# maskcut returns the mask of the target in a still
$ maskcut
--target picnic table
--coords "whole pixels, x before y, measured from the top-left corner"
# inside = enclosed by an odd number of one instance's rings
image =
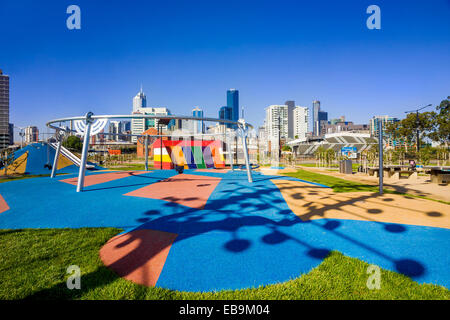
[[[432,183],[445,184],[449,183],[450,181],[450,166],[425,166],[424,169],[426,173],[430,174],[430,179]]]
[[[400,179],[401,177],[406,175],[409,179],[417,179],[418,175],[416,170],[411,170],[411,166],[407,165],[389,165],[387,166],[383,166],[383,177],[385,177],[395,179]],[[379,167],[369,167],[367,171],[369,175],[377,177],[379,176]]]

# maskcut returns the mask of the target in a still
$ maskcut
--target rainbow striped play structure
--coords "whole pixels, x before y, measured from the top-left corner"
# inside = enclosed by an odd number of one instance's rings
[[[180,166],[184,166],[185,169],[222,168],[225,168],[225,162],[222,145],[222,141],[218,140],[161,140],[159,137],[151,146],[154,157],[154,168],[173,169],[175,164]],[[161,164],[161,157],[162,159],[162,167]]]

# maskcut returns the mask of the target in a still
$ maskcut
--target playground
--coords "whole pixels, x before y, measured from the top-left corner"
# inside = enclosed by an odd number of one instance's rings
[[[448,298],[450,257],[447,252],[450,244],[450,215],[448,204],[399,194],[385,194],[381,196],[374,192],[354,189],[349,192],[336,192],[331,185],[297,178],[293,169],[246,170],[228,166],[220,148],[211,146],[211,142],[197,145],[183,140],[163,142],[168,154],[155,152],[155,169],[160,165],[163,169],[123,171],[108,170],[91,164],[82,177],[82,192],[76,192],[80,184],[80,169],[67,153],[54,156],[59,147],[49,148],[44,144],[25,147],[15,156],[24,172],[34,172],[34,168],[44,167],[46,159],[55,160],[58,175],[25,179],[0,183],[0,230],[0,236],[7,237],[10,233],[31,230],[81,230],[115,230],[96,247],[95,259],[118,279],[147,288],[159,288],[176,292],[222,292],[226,290],[243,290],[281,285],[318,271],[328,262],[328,268],[343,268],[342,261],[330,266],[328,261],[340,261],[335,252],[364,265],[375,265],[382,268],[386,286],[404,286],[424,284],[440,298]],[[176,152],[178,158],[187,159],[191,148],[201,148],[205,158],[193,157],[195,166],[185,165],[183,173],[178,173],[170,163],[169,153]],[[352,274],[340,273],[339,277],[348,281],[360,278],[359,291],[371,291],[366,287],[367,267],[361,267]],[[68,265],[79,265],[86,281],[94,284],[97,269],[84,274],[84,258],[66,258]],[[55,285],[62,296],[67,275],[62,274],[50,285],[28,295],[45,292]],[[76,252],[84,249],[83,241],[90,241],[88,232],[79,242]],[[392,274],[401,279],[398,283],[391,281]],[[276,299],[278,295],[269,293],[268,298]]]

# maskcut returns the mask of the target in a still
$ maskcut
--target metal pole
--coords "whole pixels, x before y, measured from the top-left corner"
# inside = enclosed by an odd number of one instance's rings
[[[162,171],[162,163],[163,159],[162,148],[162,135],[160,138],[160,168]],[[162,134],[162,130],[160,129],[163,129],[159,126],[159,122],[158,124],[158,134]]]
[[[229,136],[230,135],[226,135],[227,147],[228,154],[228,158],[230,163],[230,167],[233,172],[234,170],[233,163],[232,146],[231,140]]]
[[[77,188],[77,192],[81,192],[83,190],[85,173],[89,143],[91,125],[91,121],[87,121],[85,130],[84,134],[83,147],[81,160],[78,178]]]
[[[60,136],[59,138],[55,155],[52,168],[51,175],[50,177],[53,178],[55,177],[55,174],[57,169],[57,165],[60,153],[62,143],[62,139]]]
[[[145,171],[148,171],[148,139],[149,139],[148,135],[145,135]]]
[[[416,148],[418,154],[420,150],[419,133],[419,113],[417,110],[416,115],[416,124],[417,128],[416,133],[416,143],[417,145]],[[418,155],[417,156],[418,158]]]
[[[383,128],[382,119],[378,119],[379,135],[379,194],[382,195],[383,195]]]
[[[247,175],[248,177],[248,182],[251,183],[253,182],[251,170],[249,161],[249,157],[248,153],[246,137],[245,123],[244,122],[243,127],[240,128],[242,135],[243,150],[245,159]]]

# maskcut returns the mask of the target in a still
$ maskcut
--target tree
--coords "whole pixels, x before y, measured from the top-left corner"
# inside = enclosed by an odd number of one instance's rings
[[[74,135],[72,135],[63,141],[62,145],[68,149],[76,151],[81,152],[82,148],[82,142],[80,138]]]
[[[325,155],[328,168],[329,167],[330,167],[332,163],[336,158],[336,154],[332,148],[326,150]]]
[[[434,141],[439,142],[447,147],[448,147],[450,140],[450,96],[448,96],[447,99],[441,101],[440,105],[436,107],[437,113],[436,112],[432,120],[434,126],[434,130],[430,134],[430,138]]]
[[[291,147],[287,145],[285,145],[282,147],[282,151],[291,151]]]
[[[319,168],[321,165],[322,161],[324,157],[325,149],[323,146],[319,146],[314,153],[316,157],[316,161],[317,159],[319,163],[318,164]]]

